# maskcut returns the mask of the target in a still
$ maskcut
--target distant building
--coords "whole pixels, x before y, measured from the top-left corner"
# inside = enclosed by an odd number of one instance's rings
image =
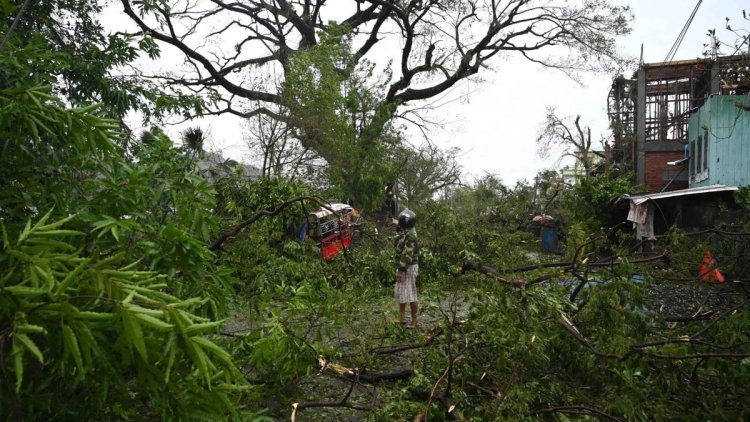
[[[560,170],[563,182],[566,186],[574,186],[579,178],[584,175],[577,171],[575,167],[567,166]]]
[[[261,169],[251,165],[240,163],[231,159],[225,159],[219,152],[205,152],[197,163],[197,166],[201,174],[209,180],[214,181],[232,175],[241,175],[242,178],[250,180],[261,178]]]
[[[695,230],[711,226],[720,221],[728,223],[746,221],[747,212],[734,203],[733,194],[741,186],[750,185],[750,53],[733,56],[646,64],[642,64],[633,80],[619,78],[614,81],[608,100],[608,109],[615,140],[615,159],[635,174],[635,183],[645,187],[646,194],[625,197],[629,202],[628,220],[633,222],[638,238],[648,238],[664,233],[672,226]]]
[[[608,99],[608,110],[615,139],[614,159],[636,175],[634,182],[645,187],[648,192],[661,192],[719,183],[711,174],[723,174],[721,184],[732,185],[747,184],[747,178],[729,179],[729,174],[740,176],[739,166],[747,170],[745,163],[750,162],[750,154],[747,111],[735,105],[739,102],[747,107],[750,101],[746,95],[750,90],[750,54],[713,58],[641,64],[633,80],[619,78],[614,81]],[[720,154],[727,154],[724,163],[715,160]],[[731,142],[723,138],[730,134]],[[746,118],[738,118],[743,111]],[[700,167],[697,162],[700,155]]]
[[[596,174],[602,171],[605,161],[601,156],[604,155],[604,151],[588,152],[588,159],[591,164],[591,167],[588,175],[581,154],[575,154],[576,159],[574,165],[563,167],[560,171],[563,181],[566,186],[574,186],[580,179],[592,174]]]

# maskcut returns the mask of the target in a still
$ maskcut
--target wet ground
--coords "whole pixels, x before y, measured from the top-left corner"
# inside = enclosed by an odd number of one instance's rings
[[[643,287],[646,291],[646,299],[650,309],[659,314],[667,316],[688,317],[709,312],[718,313],[732,308],[744,300],[744,293],[741,286],[737,283],[727,282],[719,284],[710,284],[692,279],[691,281],[659,281],[650,283]]]

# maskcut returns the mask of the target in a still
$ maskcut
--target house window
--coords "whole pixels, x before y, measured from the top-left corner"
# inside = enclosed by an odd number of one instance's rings
[[[696,175],[702,171],[703,153],[703,144],[702,139],[703,139],[702,135],[698,137],[696,144],[697,147],[695,159],[695,168],[694,172]]]
[[[692,178],[695,174],[695,157],[694,155],[696,150],[695,145],[695,140],[691,141],[690,142],[689,151],[690,155],[689,166],[689,173]]]
[[[703,171],[707,171],[708,169],[708,142],[709,138],[707,129],[704,129],[703,146]]]

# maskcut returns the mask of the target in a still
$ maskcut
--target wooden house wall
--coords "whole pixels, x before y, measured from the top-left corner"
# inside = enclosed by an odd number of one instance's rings
[[[691,176],[690,187],[696,187],[720,184],[731,186],[743,186],[750,185],[750,112],[742,109],[736,105],[750,106],[750,96],[744,95],[713,95],[691,118],[689,128],[689,141],[695,141],[702,136],[708,135],[708,176],[702,180],[697,180]],[[696,156],[696,151],[691,151],[691,166]]]

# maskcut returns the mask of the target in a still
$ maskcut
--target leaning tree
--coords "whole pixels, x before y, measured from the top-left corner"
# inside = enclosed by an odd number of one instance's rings
[[[541,65],[570,72],[608,70],[618,59],[615,38],[629,31],[630,9],[604,0],[563,1],[559,0],[357,0],[329,2],[322,0],[252,0],[240,1],[120,0],[125,12],[137,26],[139,35],[175,49],[184,60],[183,66],[173,66],[167,71],[144,75],[162,80],[182,96],[189,91],[207,100],[203,114],[234,114],[245,118],[262,114],[287,124],[304,147],[316,151],[334,167],[358,166],[363,174],[374,169],[361,165],[381,153],[380,138],[394,118],[425,101],[445,93],[455,85],[504,58],[521,57]]]

